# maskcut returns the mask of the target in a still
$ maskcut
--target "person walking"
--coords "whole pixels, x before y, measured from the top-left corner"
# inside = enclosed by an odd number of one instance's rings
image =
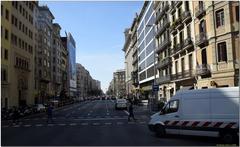
[[[14,125],[18,123],[19,119],[19,112],[15,106],[13,107],[12,120],[13,118],[12,124]]]
[[[47,108],[47,112],[48,118],[47,119],[47,123],[51,122],[49,121],[53,122],[52,115],[53,108],[51,104],[49,104]]]
[[[133,107],[133,102],[131,100],[130,103],[129,110],[128,121],[132,120],[129,118],[133,118],[134,121],[136,121],[135,116],[134,118]]]

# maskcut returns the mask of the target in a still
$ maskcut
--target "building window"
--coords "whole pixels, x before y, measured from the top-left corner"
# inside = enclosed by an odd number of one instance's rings
[[[206,25],[205,20],[202,20],[199,25],[199,32],[202,33],[206,32]]]
[[[239,6],[237,6],[235,7],[236,15],[236,21],[240,22],[239,21]]]
[[[206,49],[202,49],[201,53],[202,59],[202,64],[205,65],[207,64],[207,56]]]
[[[217,11],[216,12],[216,23],[217,27],[223,26],[224,24],[224,10],[222,9]]]
[[[8,51],[9,50],[5,49],[4,54],[4,59],[7,60],[8,60]]]
[[[1,16],[3,16],[3,5],[1,5]]]
[[[8,40],[9,38],[8,30],[6,28],[5,30],[5,39]]]
[[[8,20],[9,20],[9,12],[6,8],[5,18]]]
[[[1,69],[1,81],[7,81],[7,73],[6,69]]]
[[[226,42],[225,42],[218,43],[218,47],[217,45],[218,49],[218,62],[226,62],[227,60],[227,55]]]

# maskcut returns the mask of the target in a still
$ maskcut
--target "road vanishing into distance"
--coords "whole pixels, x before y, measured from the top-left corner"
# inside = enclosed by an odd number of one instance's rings
[[[99,145],[104,146],[159,146],[163,145],[166,146],[173,145],[175,146],[180,145],[184,146],[189,145],[207,145],[209,146],[221,144],[218,138],[185,136],[169,135],[163,138],[156,137],[154,133],[150,132],[147,124],[150,116],[148,111],[147,106],[135,106],[134,110],[137,120],[136,122],[132,121],[128,122],[127,117],[127,113],[123,110],[115,110],[114,100],[97,100],[93,101],[85,101],[80,103],[76,103],[53,110],[53,122],[47,123],[47,117],[45,113],[37,114],[20,119],[20,123],[12,126],[11,121],[2,121],[1,128],[2,128],[2,132],[1,136],[2,146],[45,146],[95,146]]]

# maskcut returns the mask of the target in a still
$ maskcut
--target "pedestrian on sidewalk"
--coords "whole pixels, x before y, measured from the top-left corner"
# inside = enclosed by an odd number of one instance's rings
[[[49,121],[53,122],[52,116],[53,114],[52,115],[53,108],[51,104],[49,104],[47,108],[47,112],[48,118],[47,119],[47,123],[51,122]]]
[[[18,123],[19,121],[19,112],[15,106],[13,107],[12,120],[13,118],[12,124],[14,125]]]
[[[133,118],[134,121],[136,121],[135,116],[134,118],[133,107],[133,102],[131,100],[130,103],[129,110],[128,121],[132,120],[129,118]]]

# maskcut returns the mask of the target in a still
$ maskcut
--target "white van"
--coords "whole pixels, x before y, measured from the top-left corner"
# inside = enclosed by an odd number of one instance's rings
[[[177,92],[163,108],[161,111],[151,116],[151,119],[148,125],[150,130],[154,132],[159,136],[162,136],[166,134],[174,134],[206,136],[221,137],[224,142],[228,143],[233,142],[235,138],[238,138],[239,134],[239,87],[230,87],[226,88],[219,88],[207,89],[191,90],[181,91]]]

